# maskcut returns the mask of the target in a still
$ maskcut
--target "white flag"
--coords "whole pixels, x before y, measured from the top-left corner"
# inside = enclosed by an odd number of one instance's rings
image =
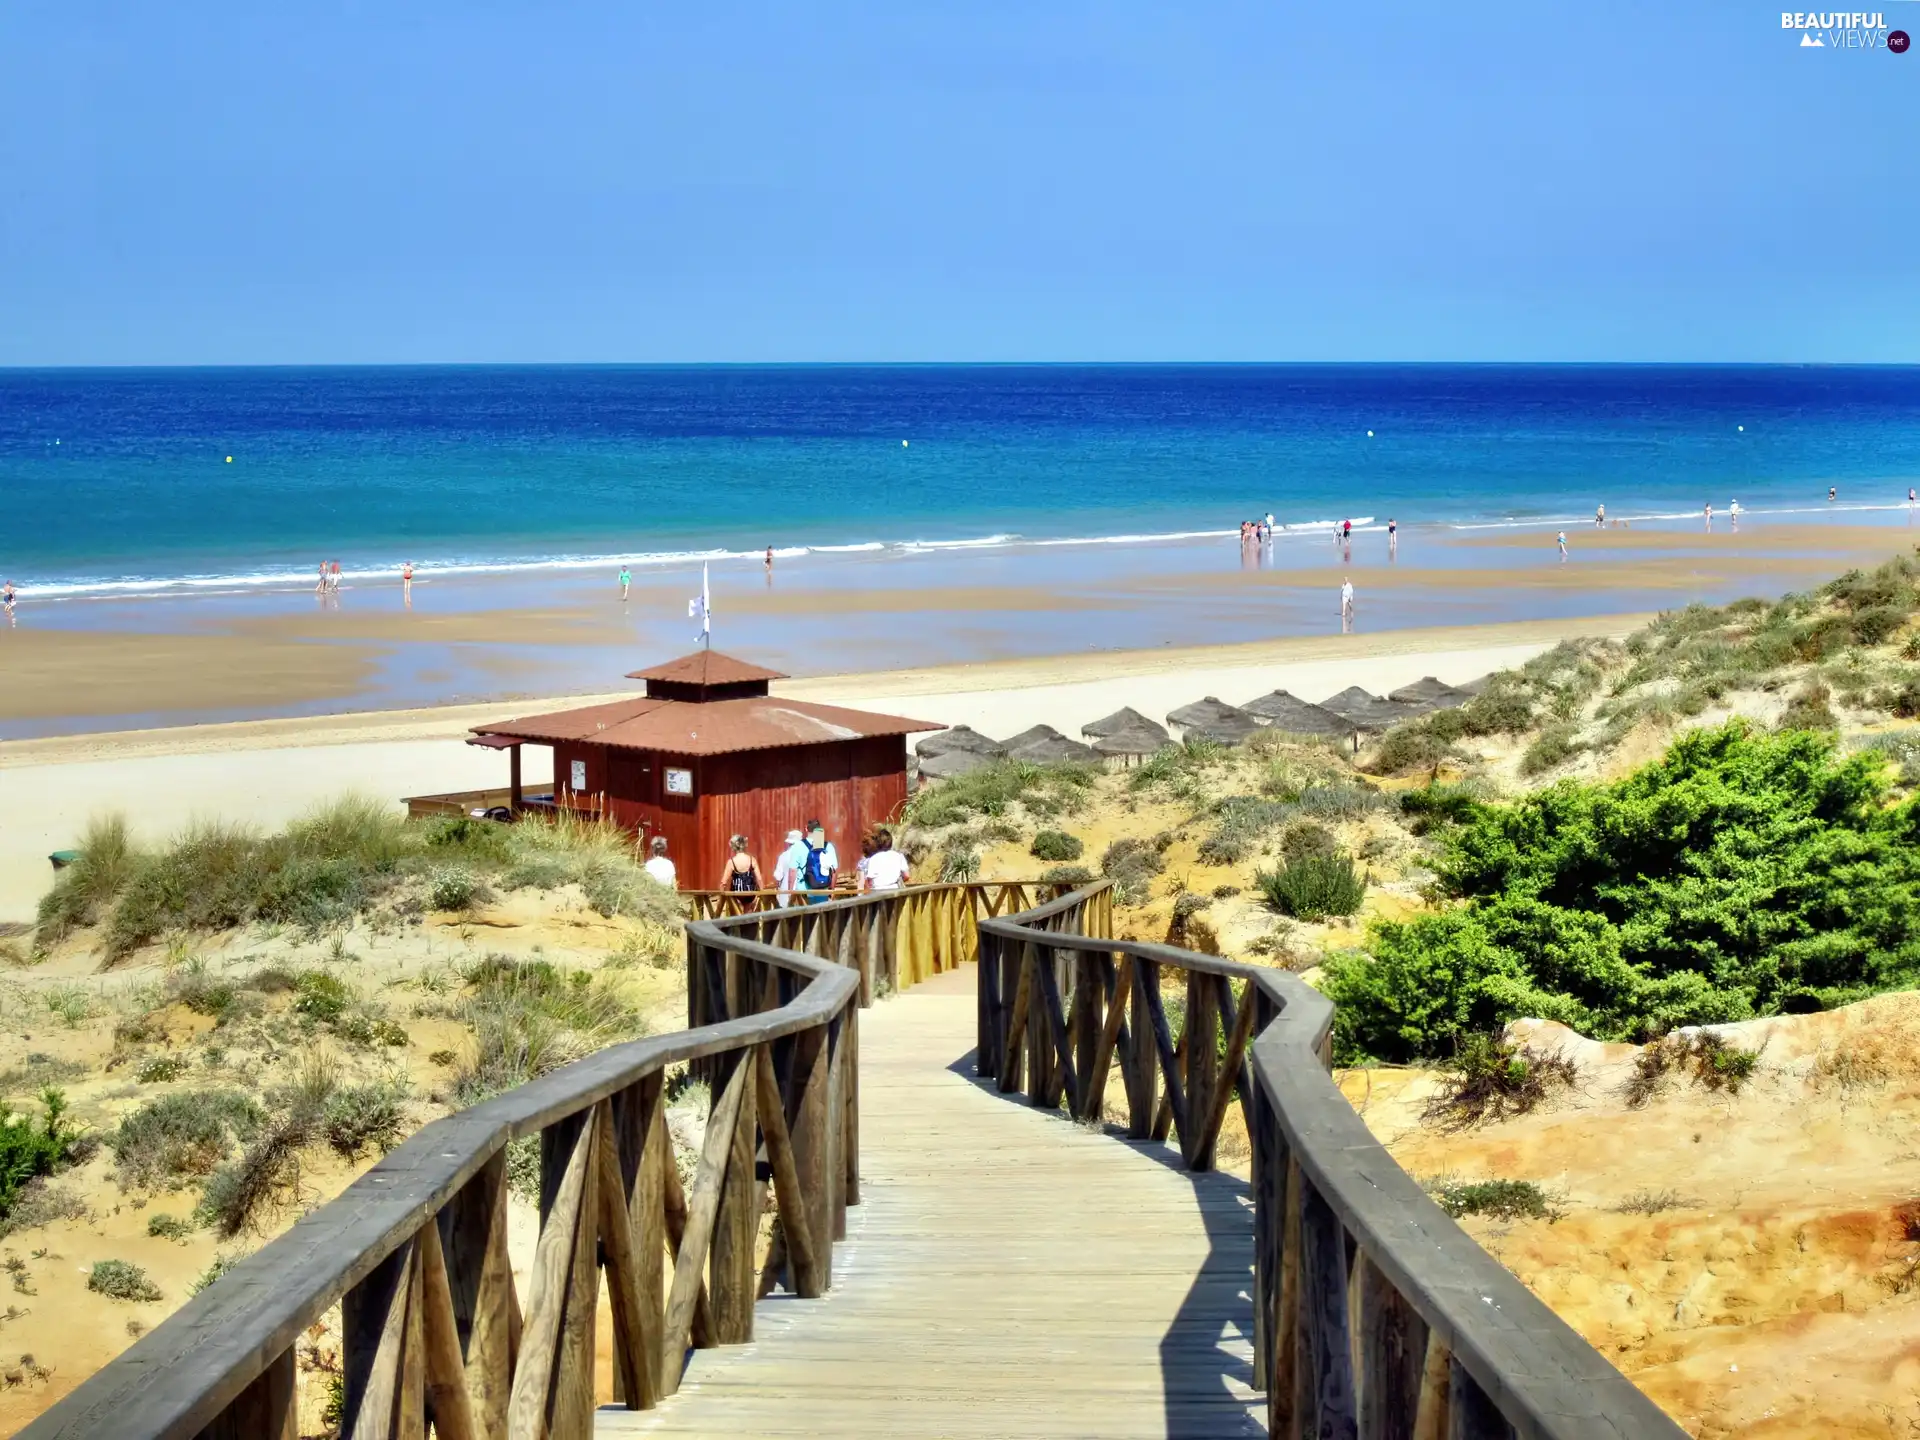
[[[710,643],[710,621],[711,617],[710,592],[707,563],[703,562],[702,591],[700,597],[689,601],[689,616],[701,619],[701,640]]]

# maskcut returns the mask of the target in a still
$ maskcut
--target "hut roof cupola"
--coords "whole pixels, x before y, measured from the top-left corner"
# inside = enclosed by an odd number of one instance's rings
[[[648,698],[697,703],[768,696],[770,681],[788,678],[784,673],[758,666],[718,652],[703,649],[654,667],[628,673],[628,677],[645,681]]]

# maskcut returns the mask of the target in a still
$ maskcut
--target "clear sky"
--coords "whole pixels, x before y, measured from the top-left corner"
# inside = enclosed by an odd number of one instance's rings
[[[452,361],[1510,359],[1920,361],[1920,55],[1802,48],[1761,3],[1226,4],[1186,0],[886,0],[798,5],[587,3],[116,4],[89,0],[9,0],[0,7],[0,364]],[[1920,34],[1920,2],[1878,0],[1892,23]]]

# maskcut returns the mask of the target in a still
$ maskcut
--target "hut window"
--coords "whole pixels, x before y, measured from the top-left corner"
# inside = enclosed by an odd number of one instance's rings
[[[587,787],[586,761],[580,759],[571,760],[571,788],[577,791],[585,791]]]
[[[667,767],[664,772],[666,793],[670,794],[691,796],[693,792],[693,778],[690,769]]]

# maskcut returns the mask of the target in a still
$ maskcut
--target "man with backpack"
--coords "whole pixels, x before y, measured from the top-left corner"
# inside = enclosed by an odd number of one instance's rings
[[[821,903],[829,897],[838,867],[837,853],[831,842],[827,840],[824,827],[818,819],[808,821],[804,839],[805,853],[798,876],[800,887],[807,893],[807,903]]]

